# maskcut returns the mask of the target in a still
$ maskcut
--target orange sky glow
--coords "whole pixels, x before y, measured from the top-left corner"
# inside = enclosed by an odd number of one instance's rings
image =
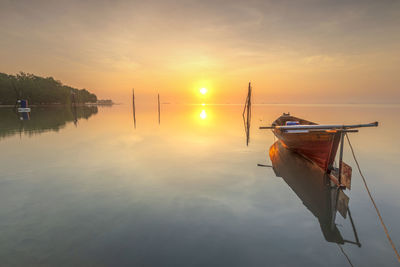
[[[390,1],[220,1],[46,1],[5,1],[0,4],[1,39],[0,44],[0,72],[12,74],[22,71],[42,76],[51,76],[70,86],[87,89],[97,94],[99,98],[112,98],[115,102],[129,103],[133,87],[138,101],[150,102],[160,93],[162,102],[177,103],[242,103],[246,95],[248,82],[252,81],[254,102],[259,103],[398,103],[400,98],[399,88],[400,44],[400,1]],[[201,95],[198,91],[203,87],[208,89],[207,94]]]

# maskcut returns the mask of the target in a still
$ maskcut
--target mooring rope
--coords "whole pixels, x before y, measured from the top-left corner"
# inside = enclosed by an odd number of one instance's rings
[[[391,245],[397,257],[397,259],[400,263],[400,256],[390,236],[387,228],[385,224],[377,206],[373,198],[368,186],[365,178],[363,174],[362,173],[361,169],[357,160],[352,146],[348,136],[346,132],[345,134],[348,142],[354,159],[357,166],[359,172],[361,176],[366,189],[371,201],[373,204],[377,214],[383,227],[386,234],[387,238]]]

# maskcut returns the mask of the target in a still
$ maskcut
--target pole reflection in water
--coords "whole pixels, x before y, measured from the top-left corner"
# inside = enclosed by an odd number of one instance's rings
[[[272,162],[272,166],[276,176],[284,178],[283,179],[301,200],[303,204],[318,220],[323,234],[326,241],[340,244],[349,243],[361,246],[357,234],[348,206],[349,199],[342,190],[338,190],[336,186],[332,186],[329,177],[317,165],[297,154],[283,147],[280,141],[276,141],[271,147],[269,151],[270,158]],[[355,241],[352,241],[344,239],[337,227],[335,222],[337,210],[345,218],[349,215],[354,234]]]
[[[136,118],[135,103],[135,98],[134,89],[132,89],[132,107],[133,113],[134,127],[136,130]]]

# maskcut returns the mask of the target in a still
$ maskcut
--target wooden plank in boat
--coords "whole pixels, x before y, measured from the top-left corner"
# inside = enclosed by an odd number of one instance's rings
[[[342,162],[342,169],[341,182],[344,186],[350,190],[351,189],[351,185],[352,169],[349,165],[344,162]]]
[[[335,168],[331,173],[329,176],[330,178],[336,185],[340,186],[344,186],[346,188],[350,190],[351,188],[351,183],[352,169],[349,165],[344,162],[342,162],[342,173],[341,178],[340,185],[339,185],[339,181],[338,168]]]

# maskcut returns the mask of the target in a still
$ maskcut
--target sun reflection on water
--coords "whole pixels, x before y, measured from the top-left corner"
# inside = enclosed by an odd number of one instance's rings
[[[199,116],[200,116],[200,118],[204,120],[205,119],[207,118],[207,114],[205,110],[202,110]]]

